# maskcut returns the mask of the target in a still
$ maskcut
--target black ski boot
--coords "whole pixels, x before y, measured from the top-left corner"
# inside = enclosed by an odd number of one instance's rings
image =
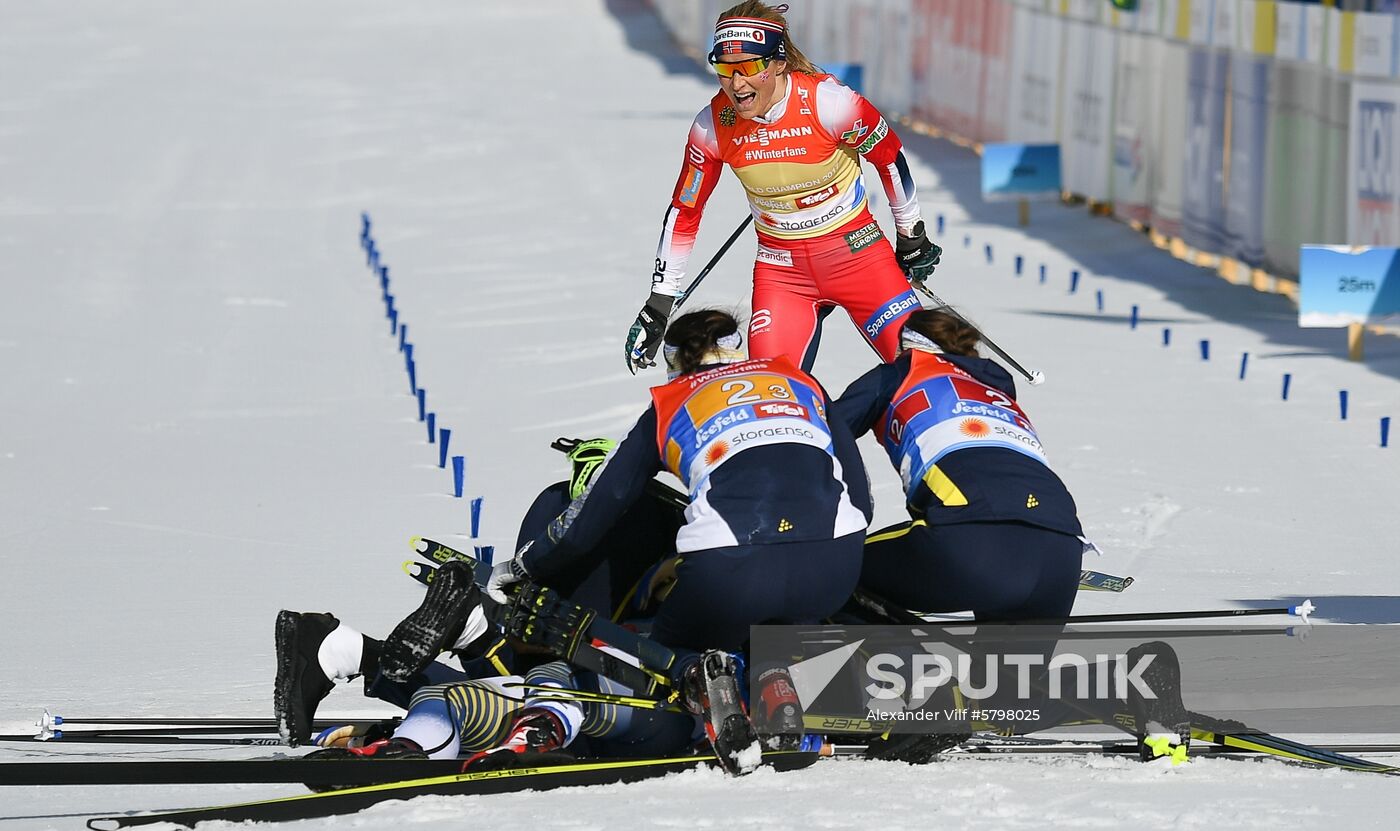
[[[711,650],[701,654],[699,661],[685,669],[682,683],[684,703],[689,710],[703,719],[707,736],[721,767],[731,775],[742,775],[752,772],[761,762],[762,750],[757,733],[744,707],[737,675],[737,662],[730,654],[718,650]]]
[[[309,742],[315,712],[319,704],[334,688],[334,681],[325,674],[318,659],[318,652],[327,635],[339,626],[338,619],[327,613],[300,613],[283,610],[278,613],[275,632],[277,669],[274,691],[274,709],[280,736],[289,745],[293,747]]]
[[[765,749],[772,750],[796,750],[801,747],[804,731],[804,712],[788,670],[782,666],[765,670],[759,674],[755,687],[757,705],[754,709],[753,721]]]
[[[1138,676],[1156,698],[1146,698],[1136,684],[1129,682],[1128,704],[1134,720],[1141,760],[1148,761],[1164,756],[1170,757],[1173,764],[1186,760],[1191,736],[1191,716],[1182,703],[1179,660],[1171,645],[1156,640],[1133,648],[1126,653],[1128,673],[1142,660],[1151,657],[1151,662]]]
[[[469,616],[481,603],[481,593],[474,581],[474,569],[467,563],[454,561],[445,564],[438,569],[420,605],[397,625],[384,642],[379,660],[379,669],[388,679],[406,681],[429,665],[439,654],[452,648],[462,633]]]

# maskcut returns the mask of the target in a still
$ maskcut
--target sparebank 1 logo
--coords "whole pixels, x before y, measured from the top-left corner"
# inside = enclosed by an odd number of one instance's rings
[[[1395,155],[1396,105],[1392,102],[1363,100],[1359,102],[1359,141],[1356,165],[1357,182],[1358,238],[1352,241],[1357,244],[1388,244],[1396,241],[1389,238],[1394,221],[1395,187]]]

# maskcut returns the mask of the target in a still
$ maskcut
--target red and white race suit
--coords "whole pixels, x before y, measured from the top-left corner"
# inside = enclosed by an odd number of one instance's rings
[[[663,225],[653,277],[653,291],[678,296],[704,207],[726,163],[741,181],[753,213],[758,240],[748,354],[756,359],[785,355],[809,370],[815,355],[820,320],[835,306],[844,307],[870,343],[887,362],[898,354],[898,334],[905,316],[920,307],[870,210],[859,161],[862,156],[876,168],[900,233],[909,234],[920,219],[914,184],[897,137],[872,103],[830,76],[794,73],[787,73],[787,90],[763,118],[739,119],[723,90],[693,121],[683,164]]]

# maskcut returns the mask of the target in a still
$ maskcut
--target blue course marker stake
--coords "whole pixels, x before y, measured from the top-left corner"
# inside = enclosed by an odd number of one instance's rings
[[[985,249],[985,257],[989,265],[993,262],[993,248],[991,244],[985,244],[984,251]]]
[[[370,238],[366,247],[366,263],[372,267],[376,265],[377,255],[377,250],[373,239]]]
[[[1101,314],[1104,310],[1104,296],[1102,290],[1096,290],[1096,303],[1097,311]]]
[[[471,538],[475,539],[479,537],[480,518],[483,499],[482,497],[476,497],[471,499],[470,505],[471,525]]]
[[[1077,292],[1080,276],[1079,270],[1071,270],[1069,293],[1073,294]]]
[[[425,405],[426,389],[421,387],[416,389],[416,393],[418,408],[418,417],[420,421],[425,420]]]
[[[494,556],[494,546],[489,545],[483,546],[474,546],[474,552],[478,560],[489,565],[493,564]]]
[[[1017,277],[1021,276],[1023,271],[1023,255],[1016,255],[1014,261],[1014,272]]]
[[[383,290],[386,294],[388,293],[389,279],[388,266],[380,266],[378,270],[380,283]]]
[[[1239,374],[1239,380],[1245,380],[1246,375],[1249,353],[1244,351],[1241,358]]]
[[[407,368],[410,384],[410,391],[412,395],[417,395],[416,372],[416,365],[411,359],[407,361]]]
[[[1388,416],[1380,418],[1380,446],[1385,449],[1388,445],[1391,418]]]
[[[1170,345],[1171,331],[1169,327],[1164,327],[1162,333],[1162,345],[1165,347]]]
[[[1046,282],[1047,278],[1047,267],[1044,263],[1039,266],[1039,281],[1042,285]]]
[[[938,214],[936,220],[936,231],[937,235],[941,236],[944,234],[945,226],[945,218],[942,214]]]
[[[971,239],[970,235],[964,235],[964,247],[966,248],[971,246]]]
[[[369,214],[365,211],[361,211],[362,231],[362,236],[367,236],[371,226],[371,220]]]
[[[405,342],[403,349],[405,356],[405,360],[412,363],[413,359],[414,345],[410,342]]]
[[[1201,358],[1204,362],[1209,360],[1210,346],[1208,339],[1202,339],[1200,342],[1200,348]]]
[[[1139,321],[1139,306],[1135,304],[1131,306],[1130,321],[1130,329],[1136,329]]]
[[[1283,376],[1281,398],[1287,402],[1290,389],[1291,381],[1291,374],[1285,373]]]
[[[405,323],[399,327],[399,350],[404,351],[407,343],[408,325]]]
[[[396,312],[394,296],[385,294],[386,318],[392,317],[396,316]]]
[[[1347,390],[1339,390],[1340,420],[1347,420],[1348,416],[1348,400],[1349,394]]]
[[[458,455],[452,457],[453,476],[454,484],[454,495],[459,498],[463,496],[464,476],[464,469],[465,457]]]
[[[438,430],[439,444],[439,468],[445,468],[446,464],[451,433],[451,428],[443,427]]]
[[[427,413],[426,421],[428,437],[428,443],[433,444],[436,440],[436,414],[432,412]]]
[[[391,335],[397,334],[398,328],[398,314],[397,309],[391,309],[389,314],[391,325]]]

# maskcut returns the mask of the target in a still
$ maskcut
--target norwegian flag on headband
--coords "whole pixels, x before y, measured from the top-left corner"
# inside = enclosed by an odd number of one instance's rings
[[[715,27],[713,55],[746,53],[758,55],[774,55],[779,58],[783,58],[783,26],[775,22],[758,18],[738,17],[721,19]]]

